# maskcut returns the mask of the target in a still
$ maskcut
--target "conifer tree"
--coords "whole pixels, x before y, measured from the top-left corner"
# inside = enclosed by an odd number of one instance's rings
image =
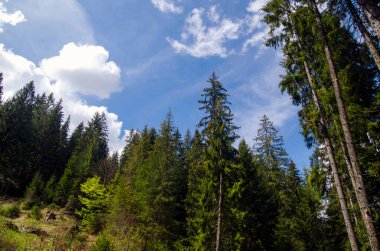
[[[227,196],[229,203],[229,213],[233,228],[229,229],[229,235],[233,235],[233,250],[267,250],[274,249],[275,238],[274,231],[276,222],[275,212],[278,211],[278,204],[273,195],[271,189],[267,186],[265,181],[259,170],[261,162],[257,161],[253,155],[251,149],[243,139],[239,144],[236,164],[229,170],[227,190]]]
[[[127,139],[127,143],[123,151],[122,160],[120,167],[120,171],[115,181],[114,187],[114,191],[111,195],[110,212],[107,218],[107,230],[111,236],[114,236],[115,244],[122,249],[139,250],[143,249],[143,234],[139,227],[139,220],[138,213],[141,212],[139,204],[141,201],[141,197],[137,194],[135,182],[137,182],[136,172],[140,165],[146,160],[148,153],[151,149],[154,142],[155,134],[154,130],[148,131],[146,126],[142,132],[132,131]]]
[[[0,128],[0,170],[1,174],[4,178],[1,180],[3,189],[9,193],[22,194],[34,175],[33,155],[34,139],[32,124],[32,119],[35,100],[35,90],[34,83],[30,82],[21,89],[16,94],[12,99],[8,100],[1,106],[2,114],[2,125]]]
[[[263,175],[267,177],[267,181],[278,189],[280,189],[280,183],[284,176],[284,170],[287,166],[289,161],[288,156],[284,148],[284,144],[282,136],[278,136],[278,130],[274,126],[272,121],[265,115],[264,115],[260,122],[260,128],[258,129],[257,136],[254,140],[255,144],[253,148],[255,154],[259,157],[259,161],[261,161],[263,167],[261,171]]]
[[[203,117],[198,125],[202,130],[202,135],[205,141],[206,147],[207,160],[204,164],[204,169],[205,175],[198,182],[202,188],[199,194],[193,195],[198,197],[197,202],[200,204],[195,206],[201,208],[197,214],[197,235],[192,237],[194,241],[192,244],[195,248],[202,249],[211,249],[220,250],[229,247],[222,247],[228,242],[222,239],[228,237],[223,235],[223,231],[227,226],[224,221],[224,198],[226,187],[224,180],[226,175],[226,171],[232,163],[235,153],[232,144],[238,136],[234,133],[237,128],[233,123],[233,115],[230,110],[227,91],[217,79],[214,72],[209,79],[210,87],[205,88],[202,95],[203,99],[198,102],[201,104],[200,110],[205,110],[205,117]],[[194,193],[190,189],[188,193]]]
[[[98,162],[108,157],[108,149],[107,128],[105,115],[103,114],[96,113],[88,124],[81,136],[80,134],[82,129],[81,125],[77,128],[76,133],[80,135],[80,137],[70,158],[67,164],[63,175],[57,185],[57,189],[55,199],[55,201],[61,205],[67,204],[67,209],[71,210],[77,208],[79,205],[77,200],[77,196],[80,191],[80,184],[84,182],[92,173]]]

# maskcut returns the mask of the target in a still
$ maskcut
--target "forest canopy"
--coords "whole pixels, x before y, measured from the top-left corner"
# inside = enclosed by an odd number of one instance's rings
[[[20,229],[13,219],[28,211],[28,217],[38,221],[42,219],[40,209],[59,210],[71,216],[76,225],[69,234],[70,238],[54,248],[65,250],[72,247],[81,235],[96,237],[90,245],[95,250],[379,250],[380,212],[380,63],[379,50],[380,6],[374,1],[349,0],[335,1],[304,1],[270,0],[263,9],[265,22],[269,27],[265,45],[283,52],[282,66],[284,71],[279,84],[281,92],[288,94],[296,107],[302,134],[306,145],[314,150],[308,168],[300,170],[286,151],[283,138],[269,116],[264,115],[257,123],[259,127],[253,140],[240,138],[229,99],[230,95],[215,72],[210,75],[198,102],[202,116],[194,131],[181,132],[175,124],[175,116],[170,109],[158,128],[148,127],[132,130],[126,139],[122,153],[110,152],[106,117],[104,113],[95,113],[90,121],[81,123],[70,131],[70,116],[63,113],[63,100],[57,100],[51,93],[36,93],[34,81],[29,82],[11,98],[3,100],[3,73],[0,73],[0,195],[4,200],[11,198],[17,202],[10,208],[0,207],[0,226],[8,229],[0,232],[0,246],[18,248],[18,241],[9,237],[10,230],[16,232]],[[74,247],[86,249],[85,244]]]

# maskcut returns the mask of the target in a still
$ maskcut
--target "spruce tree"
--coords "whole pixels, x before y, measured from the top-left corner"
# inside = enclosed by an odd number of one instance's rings
[[[34,83],[30,82],[17,92],[15,96],[7,101],[1,106],[2,114],[2,125],[0,128],[0,170],[1,174],[4,178],[1,180],[3,192],[8,192],[8,194],[22,194],[34,175],[33,155],[33,151],[35,139],[33,134],[32,119],[35,100],[35,90]]]
[[[197,232],[193,238],[192,246],[197,249],[213,249],[217,250],[224,249],[228,249],[227,245],[229,236],[224,234],[225,229],[229,229],[224,219],[225,219],[224,210],[225,193],[226,187],[224,180],[226,178],[226,170],[231,166],[236,150],[231,146],[237,137],[235,131],[238,127],[233,124],[233,115],[230,111],[227,91],[217,79],[214,72],[209,79],[210,86],[204,89],[202,95],[203,99],[198,102],[201,104],[200,110],[205,110],[205,117],[203,117],[198,125],[202,130],[202,137],[204,138],[207,150],[206,153],[207,159],[203,165],[205,175],[197,181],[202,188],[199,192],[189,190],[189,193],[198,198],[195,207],[200,208],[194,221],[197,222]]]
[[[264,115],[260,122],[259,127],[256,138],[254,139],[255,143],[253,148],[255,155],[259,157],[259,160],[262,164],[262,168],[261,173],[266,177],[269,184],[274,186],[277,190],[281,188],[281,181],[284,176],[284,171],[288,164],[289,160],[288,155],[284,148],[284,144],[282,136],[278,135],[278,130],[274,126],[272,121],[265,115]]]
[[[82,127],[80,124],[76,130],[77,136],[80,136],[73,152],[67,164],[63,174],[57,185],[57,189],[55,198],[55,202],[61,205],[66,205],[69,210],[76,209],[79,205],[77,198],[77,196],[80,191],[80,184],[90,177],[98,162],[108,157],[108,144],[106,119],[104,113],[101,115],[97,112],[88,124],[88,125],[81,134]]]

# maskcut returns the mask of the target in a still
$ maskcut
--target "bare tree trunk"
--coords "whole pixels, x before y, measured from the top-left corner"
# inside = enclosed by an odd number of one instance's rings
[[[379,244],[377,239],[376,232],[372,219],[368,201],[360,168],[358,159],[356,154],[345,108],[335,67],[333,61],[330,49],[328,45],[328,41],[320,13],[316,4],[314,0],[309,0],[312,9],[316,18],[322,40],[326,58],[328,63],[336,100],[337,104],[341,123],[342,127],[353,172],[357,188],[357,196],[358,201],[368,234],[370,245],[373,251],[379,251]]]
[[[311,74],[310,68],[308,62],[304,59],[303,64],[305,69],[309,84],[312,94],[314,104],[319,114],[319,118],[320,124],[322,128],[322,136],[327,151],[328,157],[333,175],[335,185],[337,192],[341,210],[342,212],[345,225],[349,239],[352,251],[359,251],[359,248],[353,225],[352,224],[345,197],[343,187],[341,182],[340,175],[338,171],[334,153],[329,134],[327,129],[327,125],[325,120],[316,89],[317,87],[314,79]],[[292,22],[294,27],[297,44],[300,51],[304,51],[298,32],[297,26]]]
[[[216,237],[216,251],[219,251],[220,249],[220,243],[221,237],[220,239],[221,234],[222,212],[222,199],[223,199],[222,195],[223,181],[223,177],[222,173],[220,173],[219,182],[219,193],[218,210],[217,228]]]
[[[378,4],[378,0],[357,0],[358,3],[363,12],[368,20],[370,25],[376,34],[379,40],[380,40],[380,7],[376,4]]]
[[[353,18],[355,23],[363,37],[366,44],[379,70],[380,70],[380,55],[377,49],[375,44],[365,26],[364,25],[351,0],[346,0],[346,4]]]

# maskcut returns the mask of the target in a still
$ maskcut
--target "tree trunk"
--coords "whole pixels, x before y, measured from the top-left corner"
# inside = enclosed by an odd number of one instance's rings
[[[218,210],[217,228],[216,237],[216,251],[219,251],[220,249],[221,232],[222,214],[222,199],[223,199],[222,195],[223,181],[223,177],[222,173],[220,173],[219,182],[219,193]]]
[[[322,136],[324,140],[324,144],[325,144],[331,168],[332,174],[333,172],[334,181],[339,201],[344,221],[349,239],[352,251],[359,251],[359,248],[356,236],[355,235],[354,228],[351,221],[342,184],[335,159],[335,155],[332,147],[330,138],[327,130],[325,121],[321,112],[321,107],[320,109],[319,100],[316,91],[312,88],[314,102],[317,109],[320,115],[320,123],[322,127]],[[303,65],[308,65],[305,61]],[[310,72],[308,75],[309,76]]]
[[[359,248],[353,225],[352,224],[345,197],[339,173],[337,167],[335,159],[335,155],[332,146],[330,137],[327,129],[327,125],[324,116],[320,103],[316,89],[317,87],[314,78],[312,77],[309,65],[305,59],[303,63],[305,69],[309,84],[312,94],[314,104],[319,114],[319,118],[322,129],[322,137],[327,151],[328,157],[333,175],[335,185],[337,192],[341,210],[342,212],[345,225],[349,239],[352,251],[359,251]],[[293,22],[297,44],[300,51],[304,51],[298,32],[297,26]]]
[[[335,67],[333,61],[330,49],[328,45],[328,41],[320,13],[316,4],[314,0],[309,0],[312,9],[316,19],[323,44],[324,49],[326,58],[328,63],[335,96],[338,108],[340,120],[342,127],[347,147],[348,152],[352,167],[357,189],[357,198],[368,234],[370,245],[373,251],[379,251],[379,244],[377,238],[375,228],[372,219],[368,201],[360,168],[358,159],[356,154],[345,108]]]
[[[376,4],[378,4],[378,0],[357,0],[358,3],[363,12],[368,20],[370,25],[376,34],[379,40],[380,40],[380,7]]]
[[[354,22],[358,28],[363,37],[366,44],[378,68],[380,71],[380,55],[377,49],[375,44],[365,26],[364,25],[351,0],[346,0],[346,4],[353,18]]]

